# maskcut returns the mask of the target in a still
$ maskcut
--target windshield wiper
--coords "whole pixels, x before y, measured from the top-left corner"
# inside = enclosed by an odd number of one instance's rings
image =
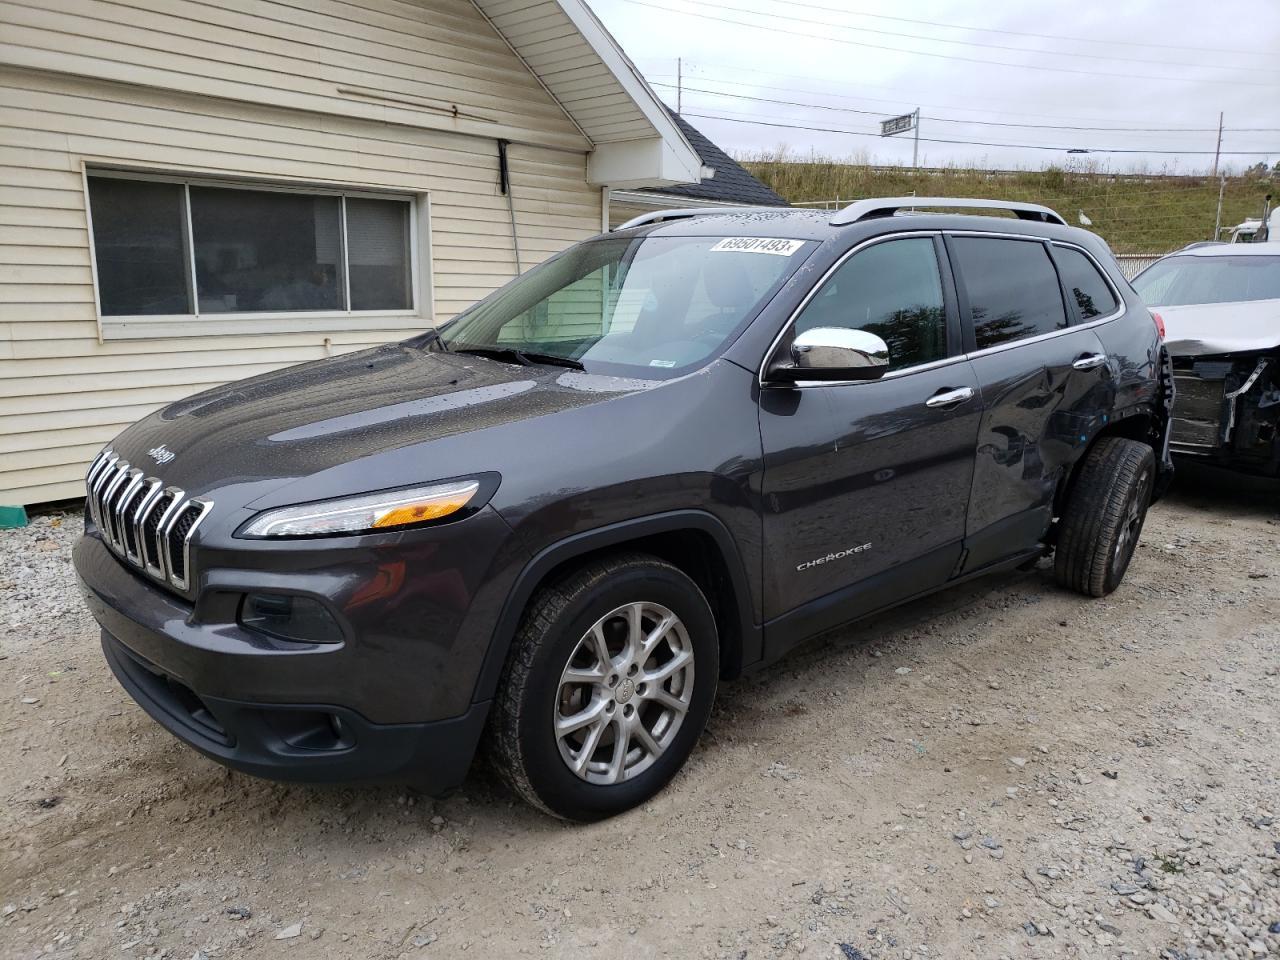
[[[471,354],[501,361],[512,361],[525,366],[540,364],[565,367],[577,370],[585,369],[582,363],[575,359],[555,355],[524,351],[507,347],[453,347],[452,352],[458,354]]]
[[[520,356],[533,363],[570,368],[576,370],[585,370],[583,363],[576,359],[556,355],[524,351],[518,351]]]
[[[442,352],[449,352],[449,348],[437,328],[431,328],[411,338],[404,342],[417,348],[428,349],[433,345]]]

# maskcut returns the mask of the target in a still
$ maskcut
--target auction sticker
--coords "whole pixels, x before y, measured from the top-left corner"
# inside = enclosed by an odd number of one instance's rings
[[[742,252],[791,256],[804,245],[805,241],[801,240],[752,237],[734,237],[720,240],[711,248],[711,252]]]

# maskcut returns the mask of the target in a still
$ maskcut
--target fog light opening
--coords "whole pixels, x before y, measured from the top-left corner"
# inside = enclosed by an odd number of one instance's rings
[[[242,627],[274,638],[303,643],[326,644],[341,643],[344,638],[339,625],[326,606],[314,598],[283,594],[246,594],[241,604],[238,620]]]

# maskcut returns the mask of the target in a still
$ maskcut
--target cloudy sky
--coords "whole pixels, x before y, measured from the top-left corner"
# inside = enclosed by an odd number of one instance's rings
[[[1220,110],[1226,115],[1222,163],[1232,169],[1280,161],[1280,0],[1009,0],[1005,3],[944,0],[590,0],[592,7],[666,102],[676,105],[676,57],[683,58],[683,113],[730,153],[787,150],[843,157],[864,153],[875,163],[911,163],[912,137],[879,138],[879,119],[921,109],[921,165],[966,162],[1001,168],[1084,162],[1108,167],[1192,172],[1210,169]]]

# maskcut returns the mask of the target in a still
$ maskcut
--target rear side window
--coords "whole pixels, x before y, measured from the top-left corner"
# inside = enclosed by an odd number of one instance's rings
[[[983,349],[1064,329],[1068,322],[1056,271],[1043,244],[1039,242],[985,237],[953,237],[950,242],[958,270],[967,293],[978,349]]]
[[[840,327],[864,330],[880,337],[889,347],[890,371],[943,359],[947,354],[945,307],[933,239],[918,237],[877,243],[856,254],[839,267],[797,317],[793,332],[800,333],[817,327]]]
[[[1081,319],[1085,321],[1114,312],[1118,305],[1112,290],[1092,261],[1081,251],[1069,247],[1055,246],[1055,253],[1064,286],[1078,307]]]

